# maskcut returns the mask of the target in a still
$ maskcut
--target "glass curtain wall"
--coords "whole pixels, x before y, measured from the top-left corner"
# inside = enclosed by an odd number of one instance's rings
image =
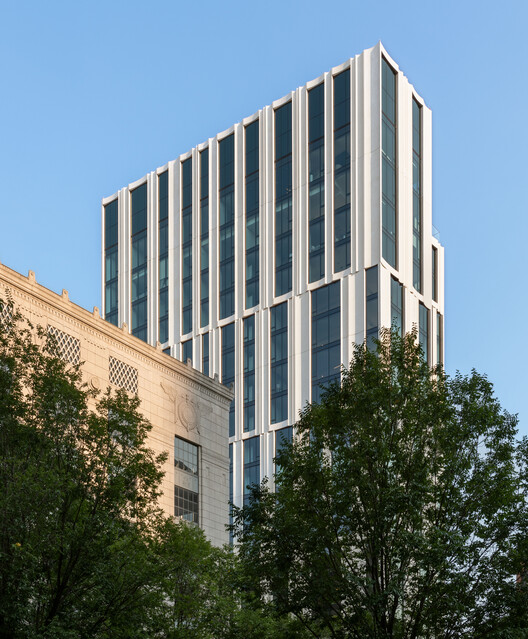
[[[168,170],[158,176],[158,270],[158,284],[159,288],[158,295],[158,314],[159,318],[158,333],[158,340],[162,344],[168,341],[168,248]]]
[[[259,303],[259,121],[257,120],[245,128],[245,185],[246,189],[245,206],[246,221],[245,232],[245,249],[246,253],[245,274],[246,281],[245,300],[245,308],[251,308]]]
[[[235,382],[235,324],[231,323],[221,328],[222,348],[222,383],[227,386]],[[229,437],[235,436],[235,401],[233,400],[230,405],[229,418]]]
[[[378,319],[379,315],[378,306],[378,265],[366,269],[365,275],[366,283],[366,334],[367,346],[371,349],[375,349],[374,340],[378,338]]]
[[[287,301],[277,306],[271,308],[271,382],[271,423],[277,423],[286,420],[288,416],[288,314]]]
[[[243,319],[243,326],[244,337],[243,348],[244,380],[244,424],[243,428],[244,432],[254,431],[255,427],[255,315]]]
[[[192,158],[189,158],[181,164],[181,172],[182,222],[181,231],[182,253],[182,334],[186,334],[192,331],[192,223]]]
[[[429,363],[429,310],[421,302],[419,305],[419,343],[423,351],[424,357],[427,363]]]
[[[334,77],[334,271],[339,272],[351,266],[351,184],[350,161],[350,70],[347,70]]]
[[[382,64],[382,257],[395,269],[397,265],[397,254],[396,250],[397,234],[396,181],[396,77],[394,71],[384,58]]]
[[[131,334],[147,342],[148,334],[148,281],[147,248],[147,184],[145,183],[131,192],[131,226],[132,230],[131,245],[132,250],[131,297],[132,314],[131,321]]]
[[[324,277],[325,267],[325,244],[324,167],[324,84],[321,84],[309,91],[308,98],[308,108],[309,116],[308,123],[309,145],[309,282],[316,281]]]
[[[275,295],[279,296],[292,290],[292,154],[292,105],[290,101],[275,111]]]
[[[418,292],[422,292],[422,221],[421,188],[421,109],[417,102],[413,98],[412,109],[413,133],[413,231],[413,286]]]
[[[403,292],[404,290],[402,285],[398,280],[391,276],[391,326],[395,328],[400,335],[403,336]]]
[[[118,324],[118,201],[117,199],[104,206],[105,238],[105,319],[109,322],[117,326]]]
[[[209,150],[205,149],[200,154],[200,261],[200,328],[209,324]]]
[[[234,136],[232,134],[219,142],[219,231],[220,235],[219,250],[219,318],[223,319],[234,314],[235,273],[234,240]]]
[[[244,506],[249,505],[250,489],[252,485],[260,483],[260,437],[253,437],[244,440]]]
[[[209,376],[209,333],[205,333],[207,334],[202,335],[202,373]]]
[[[341,357],[340,308],[340,280],[330,285],[315,290],[311,292],[312,306],[312,338],[311,342],[312,350],[312,402],[320,402],[324,388],[334,380],[340,379]]]

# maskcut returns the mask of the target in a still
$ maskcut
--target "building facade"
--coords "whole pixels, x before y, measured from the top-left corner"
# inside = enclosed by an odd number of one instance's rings
[[[200,525],[210,540],[218,546],[227,543],[229,464],[227,447],[229,407],[233,394],[219,383],[131,335],[126,326],[118,328],[101,319],[97,307],[91,313],[69,301],[67,290],[58,295],[38,284],[32,271],[25,277],[0,264],[0,298],[12,300],[15,307],[34,325],[40,325],[56,338],[60,357],[74,364],[81,362],[83,379],[91,388],[103,391],[108,387],[121,387],[141,399],[140,410],[153,426],[148,439],[149,446],[157,453],[167,452],[160,504],[166,513]],[[6,306],[0,306],[0,312],[7,312]]]
[[[125,321],[136,336],[160,347],[210,376],[217,373],[224,384],[234,384],[235,397],[229,415],[230,497],[238,505],[244,504],[250,484],[268,476],[273,486],[273,459],[282,442],[292,438],[292,427],[305,403],[319,400],[323,385],[339,377],[341,364],[350,362],[354,343],[375,338],[381,328],[395,324],[402,332],[418,327],[419,340],[431,365],[443,361],[444,253],[432,225],[432,112],[379,43],[126,187],[102,201],[103,243],[103,306],[106,319],[118,325]]]

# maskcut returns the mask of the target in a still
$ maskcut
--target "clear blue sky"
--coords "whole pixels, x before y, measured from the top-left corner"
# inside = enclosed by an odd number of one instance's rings
[[[478,370],[489,375],[504,408],[519,413],[521,433],[528,434],[527,342],[523,320],[528,317],[527,284],[520,269],[528,237],[527,161],[528,137],[528,89],[525,46],[528,6],[526,0],[356,1],[270,0],[258,3],[202,0],[194,2],[147,1],[0,1],[0,178],[1,206],[0,261],[23,274],[35,269],[38,282],[58,292],[65,287],[74,301],[88,308],[100,304],[100,200],[290,91],[381,40],[433,112],[433,217],[446,250],[446,365],[448,372]]]

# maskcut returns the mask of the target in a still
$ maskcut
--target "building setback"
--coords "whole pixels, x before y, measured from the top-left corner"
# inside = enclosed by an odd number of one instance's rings
[[[141,401],[140,410],[152,425],[147,444],[157,453],[165,452],[169,455],[164,467],[160,505],[169,516],[177,516],[200,525],[210,540],[219,547],[227,542],[229,467],[227,448],[228,414],[232,393],[219,383],[130,335],[127,327],[118,328],[101,319],[97,308],[90,312],[69,301],[67,290],[58,295],[38,284],[32,271],[25,277],[0,264],[0,299],[11,299],[16,309],[35,325],[39,325],[56,338],[59,355],[72,364],[82,363],[83,381],[93,389],[104,391],[108,387],[118,387],[138,396]],[[9,307],[0,303],[0,320]]]
[[[235,384],[229,422],[232,501],[241,506],[248,494],[248,485],[268,476],[273,486],[273,459],[282,442],[292,438],[292,427],[305,403],[319,399],[323,385],[340,376],[341,363],[349,363],[354,344],[378,336],[380,328],[394,324],[403,332],[415,327],[430,365],[443,361],[444,253],[432,224],[432,183],[431,112],[398,67],[379,43],[126,187],[102,201],[103,233],[103,306],[106,319],[118,325],[125,321],[135,335],[162,348],[210,376],[218,374],[224,384]]]

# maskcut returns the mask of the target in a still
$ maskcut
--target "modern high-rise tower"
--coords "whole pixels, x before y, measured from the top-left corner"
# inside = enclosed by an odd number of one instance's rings
[[[380,328],[395,323],[404,332],[417,325],[420,342],[431,365],[443,361],[444,253],[432,224],[431,112],[380,43],[292,92],[235,125],[103,200],[103,307],[106,320],[120,325],[125,321],[133,334],[153,344],[159,341],[168,352],[229,385],[234,383],[235,396],[230,415],[231,498],[241,506],[251,483],[273,476],[273,459],[282,442],[292,437],[292,427],[305,403],[319,399],[322,385],[340,376],[340,365],[350,361],[353,344],[377,336]]]

